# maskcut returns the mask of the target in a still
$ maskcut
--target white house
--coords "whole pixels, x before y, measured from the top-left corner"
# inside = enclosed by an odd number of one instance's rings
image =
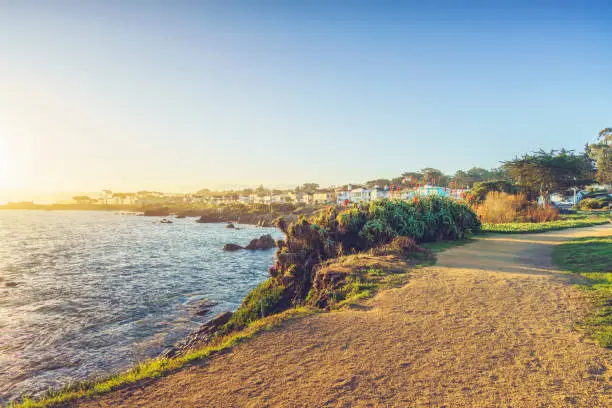
[[[362,188],[355,188],[357,189],[352,189],[350,192],[350,202],[356,203],[359,202],[370,202],[371,198],[371,190]]]
[[[326,204],[333,203],[337,200],[335,200],[335,195],[333,192],[329,191],[318,191],[313,194],[313,200],[314,204]]]
[[[387,186],[384,187],[374,186],[371,191],[370,197],[372,201],[380,199],[388,199],[390,194],[389,193],[389,187]]]

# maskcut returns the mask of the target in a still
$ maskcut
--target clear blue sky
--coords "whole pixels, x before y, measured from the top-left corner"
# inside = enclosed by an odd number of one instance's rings
[[[540,147],[581,149],[601,128],[612,125],[612,7],[602,2],[560,2],[487,1],[473,2],[292,1],[0,1],[0,184],[0,192],[127,190],[149,189],[176,191],[249,185],[287,186],[312,181],[325,185],[387,177],[428,166],[451,172],[473,166],[496,167],[500,161]]]

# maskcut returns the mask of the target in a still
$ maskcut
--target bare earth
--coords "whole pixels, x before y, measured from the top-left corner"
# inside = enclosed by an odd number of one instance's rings
[[[96,399],[78,401],[78,407],[299,407],[335,406],[469,407],[612,407],[612,351],[603,349],[572,328],[572,323],[585,316],[587,305],[581,292],[568,284],[570,277],[555,271],[550,262],[550,254],[554,245],[571,237],[595,235],[612,235],[612,225],[599,227],[528,235],[498,236],[442,252],[435,266],[414,271],[410,282],[402,288],[386,291],[372,300],[363,308],[317,315],[290,321],[200,365],[189,367],[166,377],[122,389]]]

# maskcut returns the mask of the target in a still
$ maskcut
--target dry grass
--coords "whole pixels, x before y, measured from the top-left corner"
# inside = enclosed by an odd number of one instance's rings
[[[478,206],[477,213],[483,222],[488,223],[507,223],[515,221],[517,219],[520,209],[528,203],[524,196],[520,195],[513,195],[502,192],[489,192],[482,204]]]
[[[558,210],[550,206],[541,206],[530,204],[527,200],[524,194],[520,194],[514,195],[502,192],[489,192],[485,200],[478,207],[476,211],[483,223],[493,224],[497,224],[517,222],[525,222],[534,223],[555,221],[561,218]]]

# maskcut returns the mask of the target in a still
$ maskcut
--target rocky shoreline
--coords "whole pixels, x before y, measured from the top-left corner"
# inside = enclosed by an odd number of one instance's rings
[[[190,350],[199,347],[204,346],[210,342],[221,327],[222,328],[229,321],[233,314],[233,312],[227,311],[218,315],[214,318],[205,323],[174,344],[173,346],[168,348],[161,353],[159,357],[166,358],[170,358],[183,355]]]

